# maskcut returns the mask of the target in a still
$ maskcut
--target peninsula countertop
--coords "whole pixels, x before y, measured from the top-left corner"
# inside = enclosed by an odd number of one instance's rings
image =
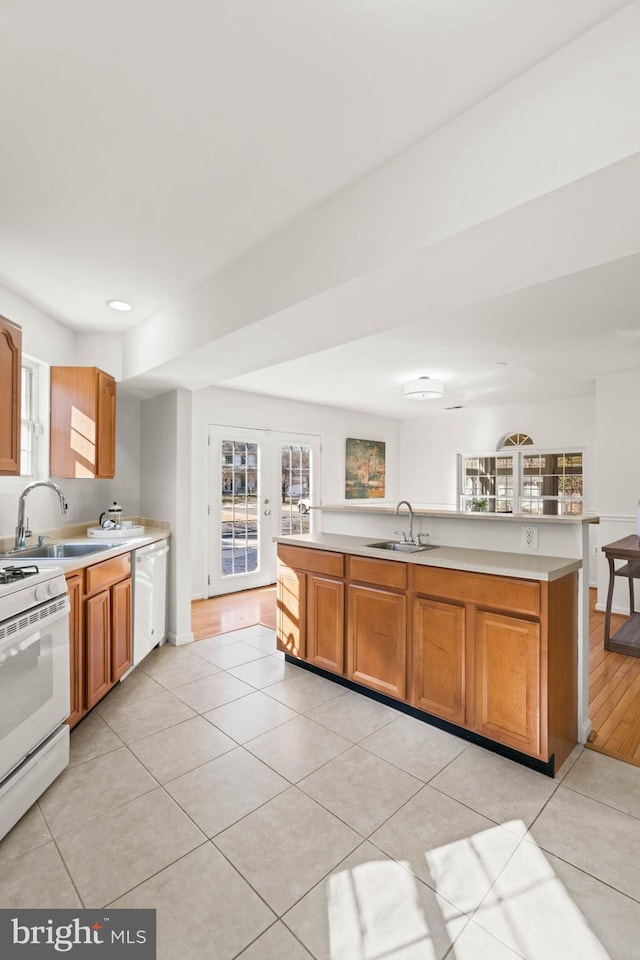
[[[582,568],[582,561],[573,558],[545,556],[469,548],[441,546],[419,553],[402,553],[370,546],[371,542],[380,541],[382,537],[367,537],[328,533],[311,533],[283,536],[274,538],[278,544],[322,550],[434,567],[544,581],[553,581]]]

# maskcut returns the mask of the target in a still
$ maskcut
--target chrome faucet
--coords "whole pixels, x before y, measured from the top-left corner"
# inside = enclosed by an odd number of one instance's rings
[[[50,487],[56,493],[60,501],[62,516],[66,515],[68,509],[68,505],[65,496],[59,486],[51,481],[34,481],[26,486],[20,495],[18,506],[18,513],[15,542],[14,550],[21,550],[25,548],[26,544],[26,538],[32,536],[32,532],[28,529],[29,523],[28,518],[25,525],[25,505],[28,494],[37,487],[42,486]]]
[[[395,513],[397,517],[399,513],[400,507],[404,504],[406,505],[409,511],[410,521],[409,535],[408,542],[412,543],[414,542],[413,533],[413,522],[414,518],[413,509],[410,503],[405,500],[401,500],[397,505]],[[403,536],[403,540],[407,539],[403,531],[395,531],[397,532],[401,532]]]

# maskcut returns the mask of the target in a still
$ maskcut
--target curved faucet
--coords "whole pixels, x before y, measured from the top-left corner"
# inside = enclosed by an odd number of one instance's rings
[[[395,513],[397,517],[399,513],[400,507],[404,504],[406,505],[409,511],[410,520],[409,537],[409,542],[414,543],[413,534],[413,522],[414,518],[413,509],[410,503],[405,500],[401,500],[397,505]]]
[[[58,496],[60,502],[62,515],[66,514],[68,506],[65,496],[63,492],[58,485],[51,481],[34,481],[26,486],[19,497],[15,544],[15,549],[20,550],[26,548],[25,540],[33,534],[28,529],[28,519],[25,526],[25,505],[28,494],[37,487],[42,486],[46,486],[53,490]]]

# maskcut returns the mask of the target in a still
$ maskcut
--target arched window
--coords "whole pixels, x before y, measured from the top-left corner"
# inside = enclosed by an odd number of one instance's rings
[[[511,447],[518,447],[534,445],[533,439],[527,433],[515,432],[517,433],[508,434],[502,437],[499,441],[496,449],[498,450]]]

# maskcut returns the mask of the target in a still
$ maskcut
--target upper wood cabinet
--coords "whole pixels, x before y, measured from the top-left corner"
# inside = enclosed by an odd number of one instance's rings
[[[21,346],[22,336],[20,327],[0,315],[0,476],[20,475],[20,427],[21,405]]]
[[[115,474],[115,437],[116,385],[113,377],[94,367],[51,367],[51,417],[50,472],[52,476],[64,478],[113,478]]]

